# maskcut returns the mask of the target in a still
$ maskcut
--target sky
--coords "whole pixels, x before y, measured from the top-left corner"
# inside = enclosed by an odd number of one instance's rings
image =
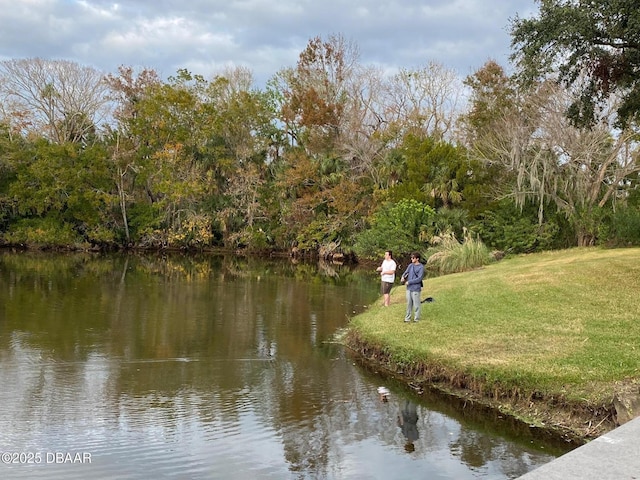
[[[119,65],[153,69],[164,79],[182,69],[210,78],[233,66],[247,67],[253,72],[256,85],[261,85],[283,68],[295,67],[299,55],[313,37],[328,39],[330,35],[340,35],[357,46],[361,64],[378,66],[391,73],[401,68],[421,68],[436,61],[466,78],[492,58],[509,71],[510,38],[509,31],[510,20],[516,16],[529,17],[538,13],[536,0],[194,0],[124,0],[120,3],[106,0],[0,0],[0,60],[35,58],[54,60],[68,60],[109,73],[117,73]]]

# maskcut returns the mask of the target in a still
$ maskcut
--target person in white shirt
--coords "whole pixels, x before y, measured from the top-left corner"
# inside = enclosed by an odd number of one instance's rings
[[[376,269],[381,275],[381,289],[384,300],[383,301],[383,306],[389,306],[390,302],[390,293],[395,281],[395,273],[397,266],[396,262],[393,260],[391,251],[385,251],[384,259],[381,266]]]

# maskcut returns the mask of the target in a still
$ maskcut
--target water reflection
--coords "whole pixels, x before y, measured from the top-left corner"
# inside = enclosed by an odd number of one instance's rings
[[[406,440],[404,447],[406,451],[410,453],[415,451],[415,441],[419,439],[419,434],[417,426],[418,418],[417,407],[415,403],[408,399],[405,399],[403,406],[398,417],[398,424]]]
[[[230,257],[176,257],[7,254],[0,254],[0,431],[0,451],[91,452],[91,464],[63,464],[1,465],[2,478],[396,478],[420,475],[432,478],[513,478],[556,456],[519,440],[508,440],[489,429],[474,427],[443,407],[427,407],[396,385],[390,385],[389,402],[381,402],[377,389],[381,380],[356,367],[346,351],[328,342],[348,318],[378,298],[377,276],[337,266],[294,265],[289,262]],[[408,456],[404,448],[411,442],[415,451]]]

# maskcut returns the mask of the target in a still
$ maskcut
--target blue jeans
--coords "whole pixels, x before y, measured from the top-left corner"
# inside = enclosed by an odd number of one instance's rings
[[[414,321],[417,322],[420,320],[421,310],[421,303],[420,299],[421,293],[420,291],[411,291],[407,290],[406,292],[407,310],[406,308],[405,322],[411,322],[412,310],[414,313]]]

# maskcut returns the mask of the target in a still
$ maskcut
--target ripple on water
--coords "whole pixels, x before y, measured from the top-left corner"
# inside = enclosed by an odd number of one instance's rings
[[[420,408],[420,440],[412,457],[403,450],[404,439],[397,423],[400,392],[392,388],[389,403],[381,403],[376,390],[379,380],[369,380],[347,360],[320,343],[342,325],[354,309],[345,300],[358,304],[378,288],[347,278],[344,286],[276,273],[272,280],[256,281],[235,275],[182,282],[178,277],[164,278],[146,264],[129,276],[126,267],[111,274],[103,265],[76,282],[62,276],[45,297],[25,283],[20,301],[13,299],[11,327],[0,331],[0,450],[91,454],[91,464],[48,464],[0,467],[0,479],[184,479],[383,478],[441,477],[448,478],[477,478],[477,471],[464,465],[464,448],[489,442],[441,415]],[[526,473],[528,459],[516,448],[494,478],[504,478],[503,471]],[[480,463],[493,464],[493,446]],[[454,440],[461,445],[460,451],[449,448]],[[240,273],[249,268],[242,262]]]

